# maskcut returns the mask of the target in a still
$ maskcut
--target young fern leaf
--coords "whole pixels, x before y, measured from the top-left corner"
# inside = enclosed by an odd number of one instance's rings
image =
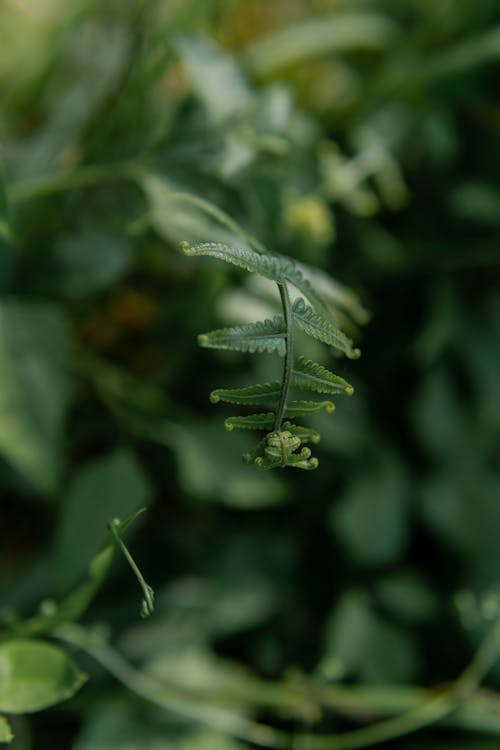
[[[245,416],[236,416],[227,418],[224,423],[224,426],[227,431],[231,431],[235,428],[253,430],[268,430],[272,428],[275,420],[275,413],[271,412],[249,415]]]
[[[360,355],[360,350],[353,347],[352,342],[343,332],[324,317],[309,306],[305,304],[303,298],[298,298],[293,305],[293,317],[298,326],[307,334],[333,347],[338,349],[351,359],[357,359]]]
[[[316,430],[292,423],[292,422],[287,421],[283,423],[283,429],[290,432],[291,434],[300,439],[301,443],[306,443],[310,442],[316,444],[320,442],[320,434]]]
[[[254,406],[261,406],[267,404],[273,404],[278,401],[281,393],[281,383],[277,380],[267,383],[254,385],[241,388],[231,389],[217,389],[211,392],[209,400],[213,403],[224,402],[234,404]]]
[[[335,409],[334,404],[330,401],[323,401],[319,402],[309,401],[289,401],[285,409],[285,417],[292,418],[299,416],[305,416],[323,410],[331,414]]]
[[[276,316],[272,319],[268,319],[254,323],[240,325],[228,328],[215,330],[198,336],[198,344],[205,348],[213,348],[253,353],[257,352],[261,353],[266,352],[271,353],[275,351],[281,356],[285,356],[286,351],[284,321],[282,316]]]
[[[295,364],[293,371],[293,382],[296,387],[320,393],[333,394],[341,394],[352,395],[354,392],[354,388],[342,378],[336,375],[321,365],[311,360],[305,358],[300,356]]]
[[[330,308],[321,294],[295,263],[281,256],[257,252],[248,248],[237,248],[223,243],[203,242],[191,245],[183,241],[180,249],[189,256],[204,255],[214,257],[275,281],[280,294],[283,314],[263,321],[216,330],[199,336],[198,341],[202,347],[233,350],[243,352],[275,352],[284,357],[282,380],[230,389],[215,389],[210,395],[211,403],[224,402],[255,407],[271,407],[273,411],[226,418],[224,425],[226,430],[241,429],[263,431],[267,433],[254,449],[244,454],[243,460],[263,470],[289,466],[306,470],[316,469],[318,463],[304,443],[319,443],[320,437],[316,431],[288,421],[298,416],[307,416],[323,409],[332,413],[335,405],[330,401],[289,401],[291,386],[319,393],[352,395],[354,389],[343,379],[316,362],[300,357],[294,362],[294,324],[314,338],[339,350],[352,359],[359,357],[360,352],[340,329]],[[300,296],[292,306],[287,284],[295,286],[309,302],[311,307]]]

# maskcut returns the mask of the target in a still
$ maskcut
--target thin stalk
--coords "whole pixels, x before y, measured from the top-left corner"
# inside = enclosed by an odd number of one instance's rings
[[[285,323],[285,338],[286,350],[279,404],[276,413],[276,417],[274,427],[274,431],[280,431],[282,422],[284,416],[292,378],[293,368],[293,321],[292,308],[287,285],[283,276],[278,283]]]

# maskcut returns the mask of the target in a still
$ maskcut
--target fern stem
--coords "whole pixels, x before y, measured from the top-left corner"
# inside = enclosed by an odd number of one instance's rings
[[[293,373],[293,321],[292,308],[287,285],[283,275],[278,283],[285,324],[285,342],[286,350],[279,404],[276,413],[276,418],[274,426],[274,431],[279,431],[283,420]]]

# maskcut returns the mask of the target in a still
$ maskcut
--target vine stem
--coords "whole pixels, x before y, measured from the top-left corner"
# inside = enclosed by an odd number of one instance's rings
[[[285,412],[287,402],[292,378],[293,364],[293,318],[291,302],[286,281],[283,275],[278,283],[285,323],[285,341],[286,347],[285,358],[279,403],[277,408],[274,426],[274,431],[280,431]]]
[[[254,721],[233,711],[196,698],[185,691],[167,685],[156,678],[131,666],[115,649],[80,625],[67,624],[57,629],[53,635],[66,643],[77,647],[91,656],[130,691],[157,706],[258,746],[281,750],[356,750],[401,737],[431,725],[446,718],[471,698],[498,657],[500,649],[500,621],[497,620],[469,664],[457,679],[445,690],[418,706],[395,717],[380,721],[363,728],[338,734],[289,733]]]

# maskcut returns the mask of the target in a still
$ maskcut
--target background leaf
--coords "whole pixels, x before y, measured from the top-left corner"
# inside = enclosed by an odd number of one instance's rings
[[[63,421],[69,393],[69,345],[66,321],[61,311],[52,305],[11,299],[0,301],[0,450],[8,461],[30,482],[41,492],[49,492],[55,489],[59,474]]]
[[[69,488],[62,507],[54,554],[54,563],[57,574],[58,588],[63,592],[69,590],[85,573],[89,559],[93,557],[102,545],[108,533],[108,524],[115,516],[122,520],[149,503],[151,492],[149,480],[132,453],[122,450],[107,456],[82,469]]]
[[[45,642],[32,640],[10,640],[0,644],[0,673],[2,677],[0,684],[0,709],[9,713],[27,713],[41,710],[69,698],[82,686],[86,678],[63,651]]]

